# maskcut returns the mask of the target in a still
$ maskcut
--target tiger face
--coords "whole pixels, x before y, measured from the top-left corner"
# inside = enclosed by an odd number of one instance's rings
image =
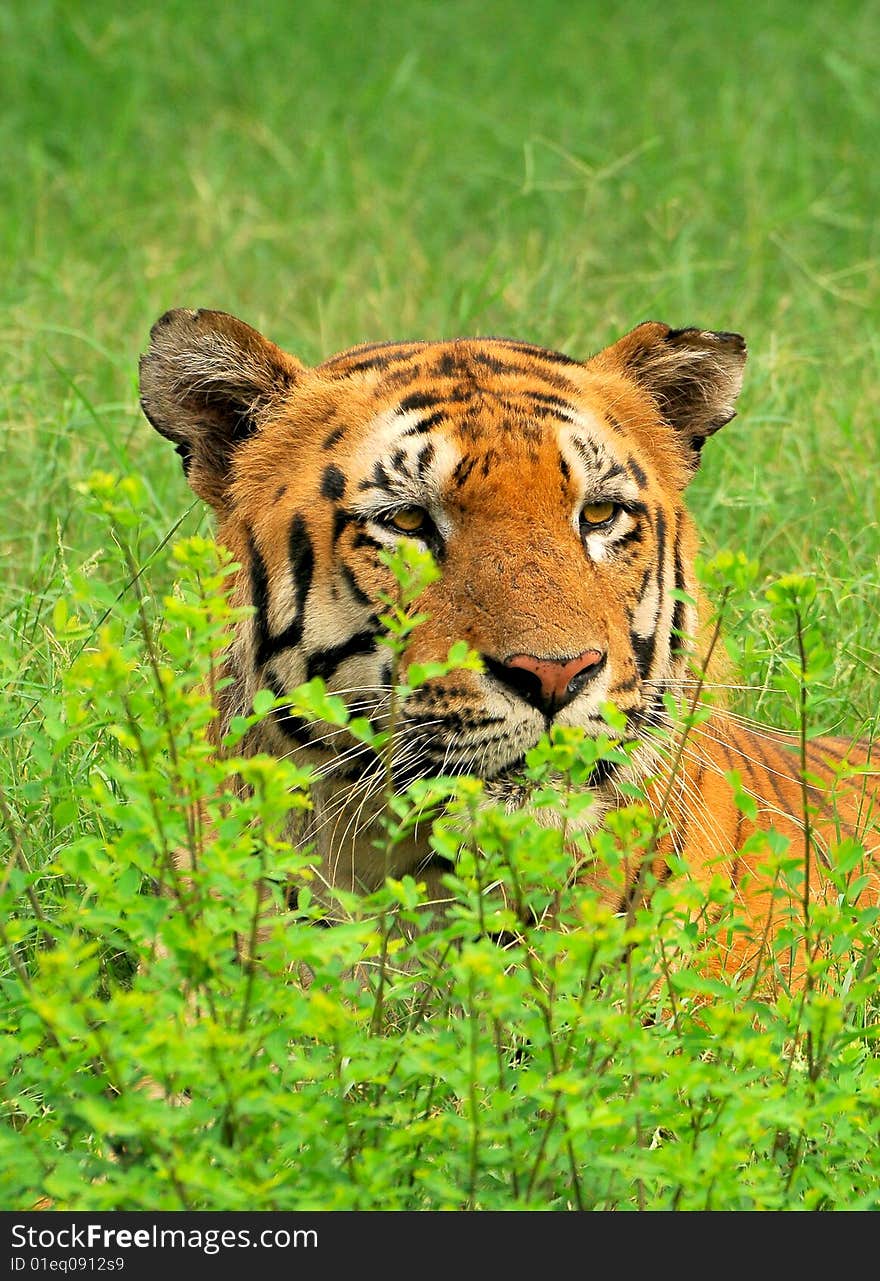
[[[392,672],[379,618],[393,583],[378,553],[410,538],[430,550],[442,574],[417,601],[427,620],[414,631],[406,661],[444,660],[453,642],[464,640],[482,659],[481,671],[453,671],[414,690],[400,709],[396,727],[394,780],[468,772],[498,791],[509,787],[525,755],[553,725],[576,726],[593,736],[608,731],[602,708],[612,702],[625,716],[633,741],[661,714],[663,692],[687,673],[688,639],[697,629],[692,605],[695,534],[682,499],[705,439],[732,417],[747,353],[741,336],[646,323],[586,362],[521,342],[495,338],[365,345],[308,368],[240,321],[219,312],[176,310],[157,321],[141,365],[142,406],[153,427],[176,444],[192,488],[216,509],[219,537],[241,565],[236,598],[255,607],[231,645],[232,691],[227,712],[247,709],[256,690],[269,686],[280,699],[316,675],[379,727],[388,713]],[[330,725],[308,724],[280,706],[264,728],[260,747],[280,755],[300,750],[321,764],[323,777],[349,787],[378,769],[370,749]],[[603,765],[592,779],[597,798],[611,799],[614,767]]]

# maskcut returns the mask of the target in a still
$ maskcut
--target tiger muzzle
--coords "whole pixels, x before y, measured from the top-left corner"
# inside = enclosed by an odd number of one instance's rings
[[[540,657],[528,654],[515,654],[502,661],[481,655],[487,672],[502,684],[549,718],[568,705],[605,666],[608,654],[596,649],[589,649],[572,658]]]

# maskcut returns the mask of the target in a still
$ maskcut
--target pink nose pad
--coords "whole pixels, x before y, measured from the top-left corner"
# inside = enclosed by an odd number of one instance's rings
[[[605,653],[595,649],[590,649],[571,659],[559,660],[524,654],[513,655],[505,660],[501,667],[512,670],[508,681],[526,698],[546,711],[555,711],[572,701],[591,675],[595,675],[604,664]],[[513,677],[513,672],[528,674],[525,679]]]

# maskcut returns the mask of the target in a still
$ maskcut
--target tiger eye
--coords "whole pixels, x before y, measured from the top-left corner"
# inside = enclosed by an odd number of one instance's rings
[[[582,519],[586,524],[596,526],[607,523],[616,511],[616,504],[610,501],[584,505],[581,515]]]
[[[389,524],[400,532],[409,534],[418,532],[424,527],[426,520],[426,513],[420,507],[404,507],[389,515],[387,519]]]

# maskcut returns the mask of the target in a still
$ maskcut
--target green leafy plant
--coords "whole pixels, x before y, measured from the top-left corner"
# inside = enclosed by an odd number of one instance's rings
[[[64,690],[42,706],[48,749],[36,762],[58,837],[40,862],[15,814],[31,794],[27,778],[2,802],[9,852],[0,889],[3,945],[0,1167],[5,1205],[87,1209],[755,1209],[876,1207],[880,1198],[874,1155],[880,1129],[873,972],[877,910],[861,906],[856,843],[841,841],[829,872],[839,890],[832,904],[795,914],[776,945],[780,952],[804,938],[812,959],[808,985],[769,1004],[751,980],[723,976],[706,964],[715,942],[737,927],[736,903],[721,879],[702,890],[683,875],[653,886],[648,869],[630,911],[618,915],[602,902],[585,874],[597,860],[612,882],[629,859],[647,870],[659,822],[636,796],[589,839],[578,824],[590,799],[583,786],[598,761],[627,753],[622,722],[609,707],[607,736],[593,741],[559,728],[528,754],[523,778],[536,809],[554,812],[552,824],[493,806],[476,778],[436,778],[396,791],[390,764],[395,711],[381,729],[360,721],[316,679],[292,695],[297,714],[346,725],[390,761],[379,845],[401,839],[413,822],[432,824],[432,846],[450,861],[448,909],[439,916],[414,878],[390,879],[372,895],[337,894],[334,928],[321,928],[325,908],[309,893],[310,853],[281,838],[289,808],[309,806],[310,771],[294,762],[240,752],[249,726],[277,704],[264,690],[218,746],[212,728],[223,637],[238,616],[225,591],[233,567],[224,553],[197,536],[174,546],[175,590],[160,603],[149,598],[129,542],[143,495],[137,483],[98,475],[87,488],[94,511],[105,521],[129,590],[106,611],[90,580],[74,575],[52,618]],[[443,665],[404,668],[406,644],[431,565],[408,550],[388,559],[399,590],[387,598],[385,618],[398,698],[440,670],[477,661],[460,645]],[[768,595],[779,624],[794,624],[796,658],[786,672],[806,723],[820,699],[827,668],[807,585],[782,581]],[[783,888],[804,869],[772,838],[765,852]],[[722,561],[712,569],[731,593],[753,581],[738,560]]]

